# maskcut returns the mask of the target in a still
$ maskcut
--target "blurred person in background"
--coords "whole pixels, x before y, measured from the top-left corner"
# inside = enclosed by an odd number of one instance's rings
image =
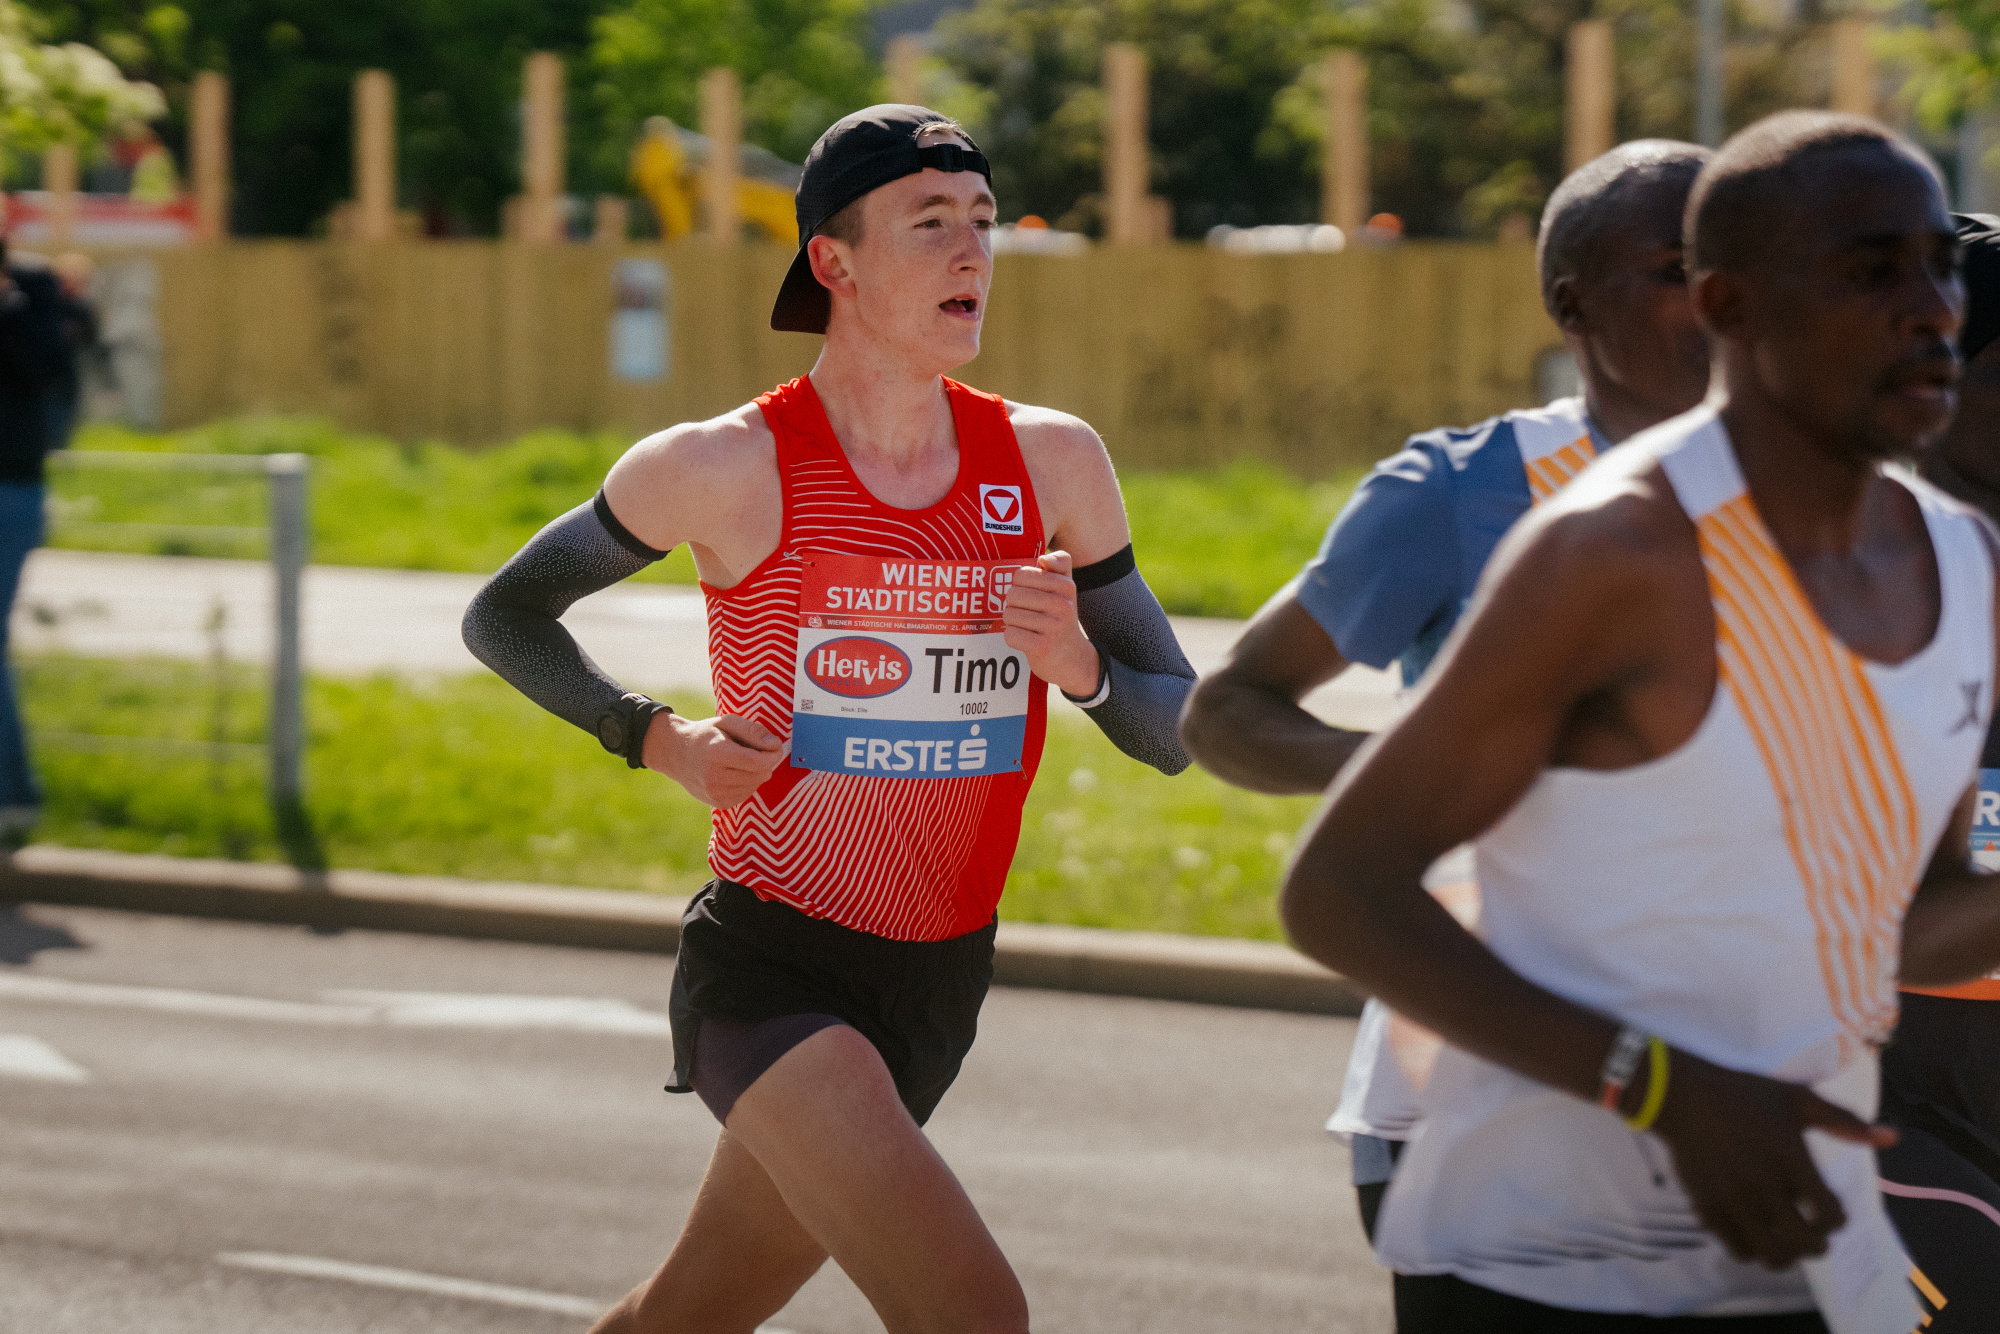
[[[66,358],[62,327],[62,298],[56,278],[47,267],[8,260],[4,237],[0,237],[0,846],[17,846],[39,819],[42,798],[29,763],[10,662],[5,660],[7,622],[27,555],[43,540],[45,456],[51,444],[47,405]]]
[[[49,387],[47,411],[48,448],[52,451],[68,448],[81,415],[84,365],[87,359],[102,357],[97,312],[90,295],[93,266],[90,257],[77,251],[60,254],[52,265],[58,288],[58,308],[63,350]]]
[[[1901,1132],[1900,1142],[1878,1154],[1888,1209],[1922,1277],[1918,1287],[1928,1304],[1925,1334],[2000,1331],[2000,1170],[2000,972],[1956,986],[1904,989],[1895,1037],[1883,1051],[1881,1116]],[[2000,522],[2000,216],[1962,214],[1954,219],[1963,254],[1966,313],[1959,340],[1963,366],[1955,421],[1921,466],[1924,477],[1955,497]],[[1974,863],[1987,870],[2000,869],[2000,725],[1988,729],[1983,747],[1971,848]]]
[[[1707,150],[1677,141],[1630,142],[1579,168],[1553,193],[1542,218],[1537,258],[1545,305],[1579,366],[1583,394],[1460,429],[1442,429],[1413,437],[1365,479],[1329,530],[1317,557],[1258,613],[1221,668],[1199,682],[1182,723],[1184,741],[1199,763],[1230,782],[1259,792],[1302,793],[1323,791],[1368,735],[1326,725],[1300,707],[1305,696],[1358,661],[1380,669],[1398,663],[1404,688],[1414,688],[1454,627],[1502,533],[1601,451],[1698,404],[1709,384],[1709,350],[1686,287],[1681,215]],[[1331,1132],[1349,1138],[1363,1229],[1370,1233],[1403,1143],[1415,1130],[1419,1088],[1437,1039],[1372,1000],[1366,1006]],[[1478,912],[1468,855],[1453,855],[1434,868],[1426,886],[1470,921]]]

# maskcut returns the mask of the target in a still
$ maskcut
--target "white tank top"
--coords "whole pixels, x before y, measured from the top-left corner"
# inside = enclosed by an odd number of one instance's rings
[[[1896,475],[1920,503],[1941,575],[1942,612],[1933,641],[1899,666],[1862,661],[1826,632],[1756,511],[1720,421],[1705,408],[1671,421],[1628,446],[1654,455],[1697,529],[1717,626],[1718,688],[1694,737],[1670,755],[1623,771],[1549,769],[1475,847],[1485,941],[1511,968],[1551,991],[1721,1065],[1816,1086],[1829,1098],[1872,1118],[1876,1083],[1873,1050],[1893,1028],[1902,915],[1953,808],[1973,780],[1993,698],[1993,568],[1973,514],[1917,479]],[[1920,1317],[1905,1279],[1909,1267],[1882,1210],[1872,1151],[1809,1134],[1813,1156],[1850,1218],[1824,1259],[1779,1274],[1736,1261],[1697,1223],[1662,1140],[1628,1131],[1614,1114],[1447,1047],[1426,1090],[1420,1124],[1389,1191],[1378,1236],[1382,1259],[1401,1272],[1445,1273],[1538,1302],[1581,1310],[1717,1315],[1821,1309],[1837,1333],[1906,1334]],[[1966,699],[1976,689],[1979,716],[1968,722]]]

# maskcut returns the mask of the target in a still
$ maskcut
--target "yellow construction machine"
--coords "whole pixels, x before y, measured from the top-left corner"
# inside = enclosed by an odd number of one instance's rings
[[[630,178],[653,208],[665,239],[689,235],[697,225],[698,209],[707,188],[706,166],[712,142],[705,136],[680,127],[664,116],[650,118],[631,156]],[[737,209],[742,220],[775,242],[795,248],[798,241],[793,198],[803,169],[756,145],[742,145],[739,154]]]

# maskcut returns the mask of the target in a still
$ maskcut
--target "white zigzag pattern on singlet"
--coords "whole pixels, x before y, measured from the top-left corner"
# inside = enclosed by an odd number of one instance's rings
[[[956,882],[996,783],[1021,781],[1013,774],[915,781],[814,772],[799,781],[775,812],[759,798],[713,816],[710,863],[718,877],[770,886],[795,907],[863,931],[896,939],[937,939],[945,932],[956,906],[942,895],[911,893],[912,888]],[[751,717],[781,738],[791,734],[798,606],[803,570],[793,551],[820,551],[911,559],[996,559],[1002,545],[982,530],[976,502],[963,494],[938,513],[914,520],[891,519],[855,496],[855,485],[835,462],[803,461],[792,470],[788,550],[732,591],[707,590],[710,659],[718,712]]]

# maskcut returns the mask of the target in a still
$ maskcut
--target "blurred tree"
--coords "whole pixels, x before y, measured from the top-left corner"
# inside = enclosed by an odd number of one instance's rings
[[[1910,72],[1904,92],[1926,127],[1936,131],[1951,128],[1967,114],[2000,104],[2000,4],[1992,0],[1927,0],[1932,22],[1925,24],[1906,23],[1891,30],[1881,43],[1891,57]]]
[[[87,149],[109,134],[161,117],[166,108],[159,90],[151,84],[129,80],[105,54],[82,43],[43,44],[39,23],[10,0],[0,0],[0,152],[11,166],[17,155],[36,153],[61,142]]]
[[[869,46],[868,14],[881,0],[621,0],[592,22],[587,95],[596,137],[590,169],[607,179],[621,179],[645,118],[661,114],[688,128],[698,128],[699,78],[709,67],[732,66],[743,80],[745,140],[799,163],[829,123],[882,97],[880,62]]]
[[[1177,235],[1200,236],[1211,226],[1316,220],[1322,115],[1319,56],[1332,45],[1357,47],[1369,61],[1372,207],[1398,213],[1415,236],[1492,235],[1510,214],[1535,218],[1563,168],[1563,46],[1569,24],[1586,16],[1613,20],[1619,55],[1619,136],[1691,134],[1693,35],[1691,7],[1679,0],[1368,0],[1339,9],[1303,0],[981,0],[971,11],[944,19],[940,54],[963,79],[983,90],[985,114],[975,128],[992,158],[1004,215],[1030,212],[1095,231],[1101,186],[1101,50],[1106,41],[1135,41],[1150,58],[1153,188],[1173,202]],[[1739,0],[1730,10],[1729,123],[1737,126],[1782,105],[1823,100],[1826,75],[1813,25],[1762,26],[1757,10]]]
[[[549,49],[571,56],[572,82],[588,45],[590,20],[605,0],[342,0],[337,5],[290,0],[32,0],[32,7],[55,38],[91,41],[126,70],[157,79],[166,88],[173,119],[166,138],[178,152],[183,142],[187,83],[197,69],[212,68],[231,75],[235,230],[246,234],[308,235],[351,190],[351,80],[360,68],[386,68],[397,80],[402,203],[422,210],[435,230],[492,232],[501,200],[518,189],[518,105],[521,61],[530,50]],[[571,135],[578,187],[591,188],[587,155],[575,151],[583,136]]]

